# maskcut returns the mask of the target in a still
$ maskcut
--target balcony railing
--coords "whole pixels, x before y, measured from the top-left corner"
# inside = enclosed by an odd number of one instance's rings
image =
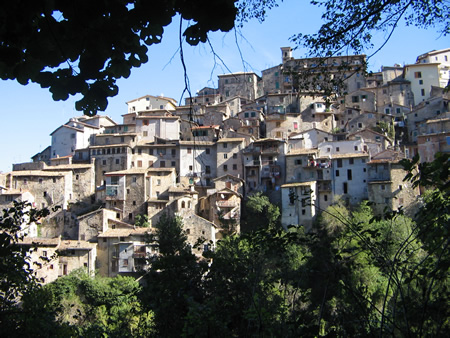
[[[233,201],[223,200],[221,201],[217,201],[217,205],[220,207],[236,207],[237,205],[237,203]]]
[[[107,185],[106,188],[106,196],[114,197],[118,195],[119,187],[116,185]]]
[[[278,154],[279,152],[279,151],[278,147],[270,147],[266,148],[263,148],[262,150],[262,154],[270,154],[268,153],[272,154],[273,153]]]
[[[145,252],[134,252],[133,254],[133,258],[139,258],[137,259],[142,258],[140,259],[145,258],[147,257],[147,253]]]

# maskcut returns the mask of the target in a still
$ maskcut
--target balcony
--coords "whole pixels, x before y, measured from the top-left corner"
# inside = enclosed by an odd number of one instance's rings
[[[309,160],[304,166],[303,164],[303,168],[308,169],[326,169],[331,168],[331,162],[327,161],[328,162],[320,162],[313,160]]]
[[[118,190],[119,190],[117,185],[107,185],[106,188],[106,196],[117,196],[118,194]]]
[[[317,188],[319,192],[324,191],[331,191],[331,183],[322,183],[318,185]]]
[[[280,151],[279,151],[278,147],[274,146],[272,147],[263,148],[261,153],[266,155],[271,154],[279,154]]]
[[[106,185],[106,200],[124,200],[124,189],[119,185]]]
[[[145,252],[134,252],[133,254],[133,258],[136,259],[142,259],[147,257],[147,253]]]
[[[217,201],[217,203],[218,207],[229,208],[231,207],[232,208],[237,206],[236,202],[227,200],[219,200],[221,201]]]
[[[261,148],[259,147],[255,147],[251,146],[253,147],[248,147],[244,149],[243,148],[243,153],[246,154],[260,154],[261,152]]]

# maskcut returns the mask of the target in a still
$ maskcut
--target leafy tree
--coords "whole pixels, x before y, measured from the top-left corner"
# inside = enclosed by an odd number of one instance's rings
[[[138,298],[141,287],[134,278],[119,276],[112,278],[92,277],[81,269],[50,283],[28,295],[24,299],[23,309],[34,316],[26,321],[31,336],[61,336],[65,334],[72,336],[89,337],[107,336],[116,337],[147,336],[153,334],[153,314],[149,312],[144,312]],[[29,325],[37,323],[39,325]]]
[[[277,228],[281,226],[280,220],[281,214],[279,208],[275,205],[270,202],[268,197],[264,195],[260,192],[254,194],[249,196],[243,207],[243,214],[241,220],[241,230],[245,232],[258,230],[266,226],[270,228]]]
[[[66,100],[69,95],[82,94],[82,99],[76,102],[76,110],[82,110],[86,114],[94,114],[99,110],[105,110],[107,106],[107,98],[117,95],[118,89],[115,80],[128,77],[132,68],[136,68],[148,61],[148,46],[161,42],[165,26],[169,25],[177,14],[190,23],[182,35],[191,46],[206,41],[208,32],[217,30],[228,31],[233,28],[237,11],[234,0],[219,0],[212,2],[205,0],[185,1],[179,0],[154,2],[127,0],[109,0],[97,2],[82,0],[75,5],[61,0],[54,1],[47,0],[37,3],[31,3],[23,1],[12,1],[2,6],[0,33],[0,79],[16,79],[21,85],[32,81],[51,91],[54,100]]]
[[[372,47],[373,31],[381,31],[389,33],[387,40],[402,19],[409,25],[413,25],[422,28],[436,27],[443,36],[450,34],[450,25],[447,17],[450,12],[450,6],[447,1],[437,0],[422,0],[418,1],[402,0],[375,0],[361,1],[357,0],[343,1],[327,0],[323,1],[312,1],[313,4],[325,8],[322,17],[323,23],[318,32],[310,35],[297,34],[291,39],[295,42],[311,51],[313,55],[325,57],[346,53],[350,50],[355,53],[362,53],[366,47]]]
[[[229,236],[219,242],[216,251],[210,254],[212,263],[204,278],[203,288],[205,295],[202,302],[193,303],[188,314],[185,335],[216,336],[228,337],[233,336],[289,336],[291,332],[288,324],[289,304],[295,293],[288,283],[293,276],[290,272],[300,263],[304,253],[303,248],[289,244],[289,238],[293,235],[281,229],[268,228],[267,225],[260,230],[238,236]]]
[[[26,84],[30,81],[40,84],[42,88],[49,88],[54,100],[66,100],[70,95],[81,94],[82,98],[76,102],[76,109],[88,114],[95,114],[99,110],[106,110],[107,99],[118,94],[117,79],[128,77],[132,69],[148,62],[148,47],[161,42],[165,28],[177,14],[189,23],[182,35],[191,46],[207,40],[207,34],[212,31],[228,31],[254,18],[263,21],[267,11],[278,5],[276,0],[198,0],[188,1],[178,0],[154,2],[131,0],[108,0],[97,2],[79,0],[75,6],[63,0],[46,0],[31,4],[22,0],[8,2],[2,6],[0,33],[0,79],[16,79],[20,84]],[[425,28],[437,26],[444,37],[450,30],[448,21],[449,7],[447,0],[423,0],[419,1],[399,0],[338,1],[327,0],[311,2],[324,8],[324,23],[315,35],[294,35],[292,41],[320,56],[327,57],[351,50],[359,54],[371,41],[373,30],[394,30],[399,20],[404,18],[407,24]],[[325,74],[325,61],[317,66]],[[337,81],[327,78],[333,85]]]
[[[50,214],[47,209],[39,210],[33,209],[30,203],[13,201],[13,207],[4,209],[0,215],[0,304],[0,335],[4,334],[8,334],[12,335],[22,324],[23,317],[19,307],[22,296],[37,287],[36,281],[33,276],[32,263],[29,259],[27,254],[29,249],[19,245],[19,243],[25,236],[24,232],[29,225]]]
[[[198,261],[187,242],[187,237],[182,228],[182,220],[178,217],[173,217],[163,214],[156,226],[157,230],[156,235],[150,236],[149,242],[158,244],[159,254],[151,260],[151,269],[144,274],[145,286],[141,295],[142,302],[148,310],[154,312],[156,329],[159,336],[168,337],[178,337],[182,334],[185,324],[185,319],[191,303],[196,302],[201,303],[203,298],[202,283],[202,277],[207,267],[206,262]]]
[[[147,214],[137,214],[135,218],[135,226],[140,227],[149,227],[148,216]]]

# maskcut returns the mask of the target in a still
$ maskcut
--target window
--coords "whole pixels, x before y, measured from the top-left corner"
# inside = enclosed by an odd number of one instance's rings
[[[255,112],[251,112],[251,117],[255,117],[256,115],[256,113]]]
[[[381,190],[385,190],[385,185],[381,185]]]
[[[205,151],[208,156],[210,153],[210,148],[206,148]]]
[[[346,194],[348,193],[348,184],[349,183],[345,182],[343,184],[343,193]]]
[[[45,251],[42,251],[42,255],[43,257],[47,257],[47,251],[43,250]]]
[[[336,147],[336,152],[339,152],[340,150],[340,148],[338,147]]]
[[[341,168],[343,163],[342,159],[337,159],[337,167],[340,168]]]
[[[233,164],[233,170],[237,170],[237,164]]]
[[[276,127],[280,127],[281,126],[281,122],[276,122]]]
[[[71,136],[72,139],[75,139],[76,138],[76,134],[74,133],[72,133]]]
[[[43,180],[41,177],[39,180],[40,185],[41,183],[42,185]],[[78,176],[78,175],[77,174],[77,176]],[[78,177],[77,178],[78,180]]]
[[[226,153],[225,155],[224,153],[224,159],[227,159],[228,158]]]
[[[419,85],[423,85],[423,80],[419,80]]]
[[[300,159],[296,159],[294,163],[297,165],[302,165],[302,160]]]
[[[102,163],[103,166],[107,165],[106,164],[106,160],[103,160]]]
[[[153,149],[149,149],[149,154],[152,155],[153,155]]]
[[[120,164],[120,159],[116,159],[115,162],[115,164]]]
[[[176,149],[172,149],[171,152],[172,156],[176,156]]]
[[[227,171],[228,169],[227,165],[224,165],[223,168],[224,171]]]
[[[352,180],[352,171],[353,170],[349,169],[347,171],[347,178],[348,180]]]
[[[132,220],[133,218],[133,214],[131,213],[130,212],[128,216],[129,220]]]
[[[135,183],[137,182],[137,177],[135,176],[132,177],[132,182]]]
[[[165,167],[165,161],[160,161],[160,166],[161,168]]]
[[[245,114],[244,112],[244,117],[247,118],[249,117],[249,113],[247,111]]]
[[[223,142],[223,147],[224,149],[228,148],[228,144],[225,142],[224,144]]]
[[[233,153],[233,159],[237,159],[237,153]]]
[[[142,160],[138,160],[137,162],[137,166],[140,167],[142,167]]]
[[[358,103],[359,101],[359,96],[352,96],[352,103]]]
[[[414,75],[415,78],[422,78],[422,76],[421,72],[415,72]]]
[[[149,120],[148,119],[144,119],[143,121],[143,125],[146,126],[150,125],[149,124]]]
[[[390,108],[385,108],[385,114],[390,114]]]
[[[425,89],[421,89],[421,96],[425,96]]]
[[[148,136],[148,131],[143,131],[143,136],[146,137]]]
[[[328,201],[328,195],[324,195],[324,201]]]
[[[354,160],[355,159],[351,158],[349,160],[349,165],[353,165],[354,164]]]
[[[193,170],[193,166],[191,165],[189,165],[189,171],[192,171]]]
[[[175,161],[171,161],[171,166],[174,167],[176,166],[176,162]]]
[[[131,203],[135,206],[136,205],[136,201],[134,201]]]
[[[339,171],[340,170],[336,170],[336,177],[339,177],[340,176]]]
[[[187,153],[190,154],[192,153],[192,148],[187,148]]]
[[[43,197],[46,197],[47,196],[47,192],[45,190],[43,193]]]

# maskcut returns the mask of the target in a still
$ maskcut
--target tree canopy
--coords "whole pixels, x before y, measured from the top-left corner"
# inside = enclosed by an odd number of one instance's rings
[[[180,21],[180,45],[183,39],[192,46],[207,41],[208,33],[219,30],[226,32],[252,19],[263,21],[268,12],[282,1],[276,0],[172,0],[168,1],[112,0],[95,1],[79,0],[76,4],[62,0],[45,0],[37,2],[20,0],[4,3],[0,15],[0,79],[14,79],[23,84],[34,82],[45,88],[49,88],[54,100],[66,100],[70,95],[81,94],[81,99],[76,102],[76,109],[90,115],[106,109],[109,98],[118,94],[117,79],[129,77],[131,70],[149,61],[148,46],[162,42],[165,27],[170,24],[177,15],[187,23],[187,27],[183,29]],[[370,45],[373,30],[394,30],[400,19],[404,18],[407,24],[424,28],[435,27],[444,35],[449,33],[449,3],[442,0],[390,0],[344,1],[327,0],[310,2],[324,8],[323,24],[316,34],[308,35],[297,34],[292,37],[293,42],[310,50],[316,55],[329,56],[341,53],[361,52],[365,46]]]
[[[76,102],[76,109],[91,115],[107,108],[107,98],[116,95],[119,91],[115,80],[128,77],[132,68],[136,68],[148,61],[148,46],[161,42],[165,26],[169,25],[177,14],[190,23],[182,34],[191,46],[206,41],[208,32],[217,30],[228,31],[234,27],[237,10],[234,0],[218,0],[214,1],[202,0],[187,1],[181,0],[161,1],[115,0],[93,1],[81,0],[73,3],[62,0],[45,0],[40,2],[16,1],[3,4],[0,16],[0,79],[15,79],[22,84],[26,84],[30,81],[40,84],[42,88],[49,88],[54,100],[65,100],[71,95],[82,94],[82,99]]]

